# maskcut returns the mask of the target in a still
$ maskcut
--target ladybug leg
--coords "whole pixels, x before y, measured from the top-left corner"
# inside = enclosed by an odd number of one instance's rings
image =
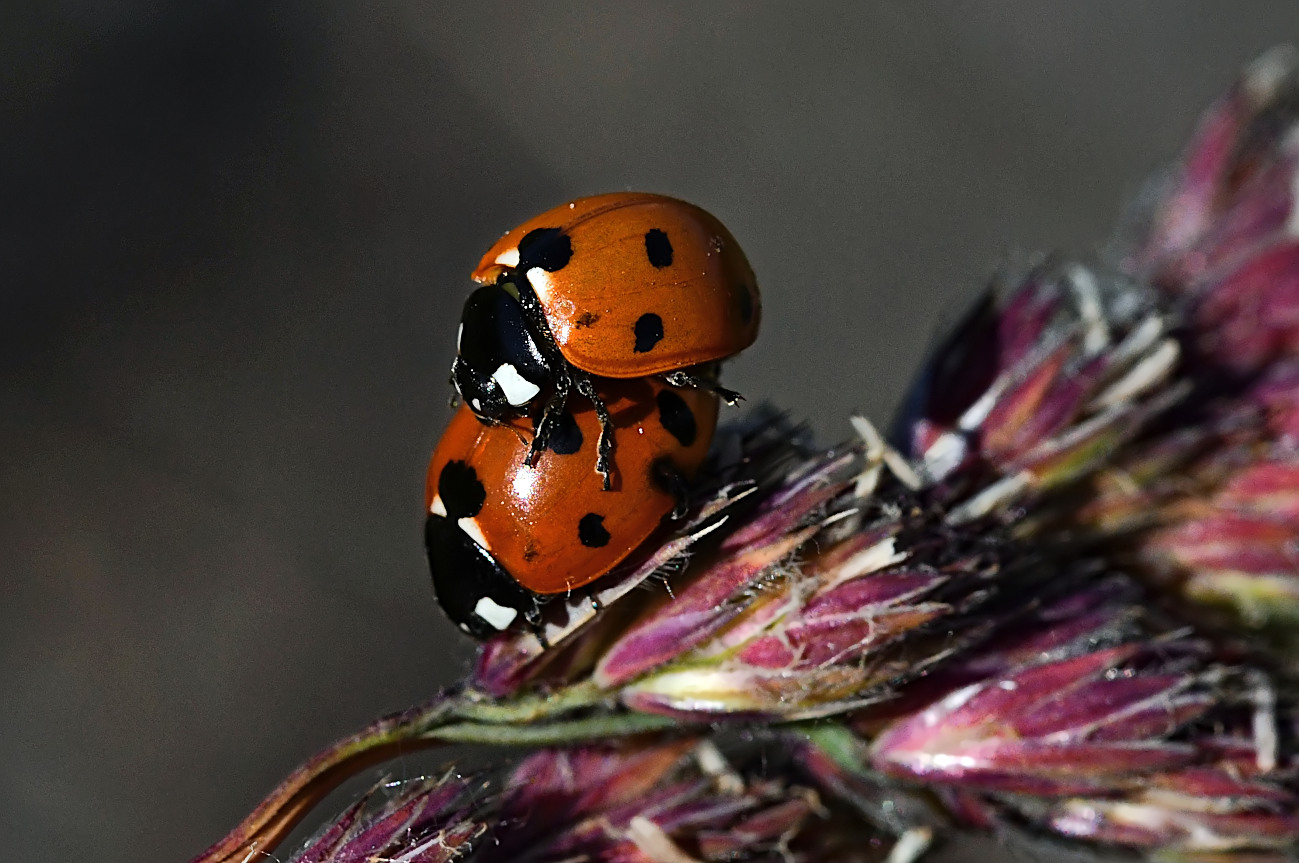
[[[695,376],[682,371],[673,371],[660,376],[664,381],[673,386],[681,388],[704,389],[715,394],[729,405],[734,406],[744,399],[743,395],[736,391],[721,387],[715,381],[705,378]]]
[[[524,620],[530,630],[538,640],[544,650],[548,650],[552,647],[545,633],[545,628],[542,616],[542,603],[534,599],[531,609],[524,612]]]
[[[543,410],[540,420],[537,424],[532,444],[524,463],[532,467],[538,456],[546,447],[559,419],[576,376],[572,367],[563,357],[555,341],[546,319],[544,310],[527,280],[516,283],[519,301],[531,325],[531,333],[537,337],[536,346],[544,356],[547,364],[552,369],[554,389]],[[579,391],[584,392],[580,378],[577,382]],[[607,412],[602,417],[602,424],[607,418]],[[606,490],[609,483],[606,476]],[[603,406],[597,402],[598,409]]]
[[[528,466],[534,465],[539,454],[544,451],[564,409],[572,382],[567,373],[562,372],[555,377],[555,387],[544,408],[540,419],[537,423],[532,443],[524,462]]]
[[[546,445],[565,403],[569,387],[573,386],[592,403],[600,423],[601,431],[599,439],[596,469],[601,475],[605,492],[611,489],[611,455],[613,450],[612,421],[605,404],[595,391],[589,376],[572,367],[563,357],[549,328],[544,311],[531,286],[526,281],[518,286],[520,303],[531,320],[533,328],[540,337],[538,345],[555,371],[555,392],[548,401],[526,462],[530,466]]]
[[[460,395],[456,383],[456,379],[454,373],[449,377],[448,382],[451,388],[452,392],[447,405],[453,410],[457,410],[461,402]]]
[[[689,484],[685,477],[673,462],[666,459],[660,459],[653,464],[653,475],[655,479],[674,499],[675,505],[668,517],[672,520],[679,520],[687,514],[690,501]]]
[[[611,457],[614,447],[612,421],[606,405],[596,392],[589,376],[581,372],[574,374],[576,389],[592,403],[600,425],[596,471],[601,474],[603,482],[603,490],[607,491],[611,490]]]

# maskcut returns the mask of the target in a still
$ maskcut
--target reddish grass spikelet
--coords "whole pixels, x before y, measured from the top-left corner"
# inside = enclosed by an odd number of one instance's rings
[[[875,740],[874,765],[887,772],[933,782],[956,783],[965,788],[1053,795],[1122,786],[1138,780],[1141,775],[1189,763],[1193,749],[1166,739],[1178,728],[1206,712],[1212,697],[1197,687],[1194,676],[1183,673],[1163,673],[1158,662],[1147,668],[1150,650],[1137,645],[1125,645],[1033,667],[957,690],[914,716],[892,724]]]
[[[468,803],[473,785],[448,774],[439,778],[396,783],[376,788],[346,811],[331,825],[292,858],[292,863],[364,863],[379,859],[396,863],[446,863],[469,852],[475,841],[487,831],[488,824],[475,814]]]
[[[1294,48],[1280,48],[1267,53],[1249,66],[1231,89],[1205,112],[1180,164],[1166,177],[1133,247],[1126,257],[1125,268],[1169,290],[1180,293],[1223,262],[1242,256],[1273,238],[1294,233],[1296,141],[1292,133],[1299,113],[1299,79]]]
[[[1170,852],[1222,852],[1275,849],[1281,851],[1292,848],[1299,833],[1299,796],[1279,783],[1242,776],[1225,766],[1194,767],[1150,778],[1144,787],[1124,795],[1104,798],[1071,798],[1054,804],[1046,817],[1051,828],[1065,835],[1094,842]]]

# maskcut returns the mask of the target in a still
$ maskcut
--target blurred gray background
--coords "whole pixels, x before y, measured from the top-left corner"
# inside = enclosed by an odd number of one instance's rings
[[[1148,172],[1175,156],[1201,108],[1260,50],[1299,37],[1294,4],[1040,4],[674,3],[424,5],[404,2],[67,2],[7,14],[0,38],[0,565],[5,584],[0,612],[0,831],[6,860],[178,861],[219,837],[292,767],[327,740],[420,699],[465,672],[472,648],[440,617],[431,597],[421,549],[423,470],[448,412],[446,379],[468,271],[491,241],[520,219],[579,194],[638,188],[686,197],[719,215],[748,250],[765,296],[765,329],[757,345],[725,370],[728,385],[809,418],[826,441],[846,436],[852,409],[885,421],[939,324],[952,318],[1007,252],[1095,247]]]

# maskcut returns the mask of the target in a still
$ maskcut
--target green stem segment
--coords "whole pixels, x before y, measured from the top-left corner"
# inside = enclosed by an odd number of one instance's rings
[[[787,730],[801,735],[818,748],[838,766],[849,773],[861,773],[867,760],[865,750],[866,744],[848,728],[838,723],[812,722],[786,725]]]
[[[562,746],[669,729],[679,725],[675,719],[648,714],[623,713],[609,716],[598,716],[582,719],[531,726],[493,725],[474,722],[453,723],[442,727],[431,733],[441,742],[470,743],[505,746]]]
[[[516,697],[507,701],[497,701],[472,691],[464,692],[455,710],[459,717],[494,724],[511,724],[532,723],[580,709],[591,707],[610,701],[608,693],[589,680],[543,694],[529,694]]]
[[[577,708],[590,706],[603,700],[603,695],[593,688],[579,685],[545,698],[533,696],[502,704],[478,700],[472,694],[440,695],[429,702],[377,720],[353,734],[333,742],[296,769],[233,830],[190,863],[237,863],[269,854],[322,799],[349,778],[366,769],[403,754],[453,743],[470,743],[501,746],[538,745],[563,746],[678,727],[676,720],[646,714],[610,713],[575,719],[558,719]]]

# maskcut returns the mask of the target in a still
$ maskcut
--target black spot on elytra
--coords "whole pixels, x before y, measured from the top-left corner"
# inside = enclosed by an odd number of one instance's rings
[[[573,252],[570,238],[559,228],[539,228],[531,231],[520,240],[518,245],[519,255],[518,269],[525,272],[534,267],[539,267],[548,272],[555,272],[565,267],[571,259]]]
[[[697,434],[697,424],[693,413],[683,399],[675,392],[669,389],[659,390],[656,396],[660,424],[684,447],[689,447],[695,442]]]
[[[577,328],[584,328],[592,326],[600,319],[600,315],[589,312],[584,312],[576,319],[575,324]]]
[[[581,448],[584,440],[582,431],[571,414],[566,411],[559,413],[558,419],[552,429],[547,448],[560,455],[568,455],[577,453]]]
[[[647,352],[654,348],[664,336],[664,331],[662,319],[659,315],[652,313],[647,313],[640,316],[634,325],[635,343],[634,352],[639,353]]]
[[[654,228],[645,233],[645,243],[647,255],[650,262],[655,268],[660,269],[670,266],[673,262],[673,248],[666,233],[660,229]]]
[[[578,526],[578,538],[583,546],[594,548],[606,546],[612,536],[603,525],[604,516],[593,513],[588,513],[580,519]]]
[[[741,322],[747,324],[752,321],[754,312],[754,305],[752,291],[747,285],[741,284],[739,292],[738,310]]]
[[[441,499],[448,518],[453,520],[476,516],[485,502],[486,494],[484,486],[477,476],[475,470],[464,461],[457,460],[446,463],[439,475],[438,482],[438,494]]]

